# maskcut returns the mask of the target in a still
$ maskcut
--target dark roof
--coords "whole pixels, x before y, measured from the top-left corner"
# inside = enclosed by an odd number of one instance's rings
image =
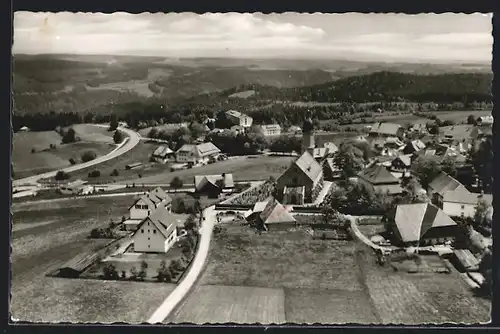
[[[169,147],[165,145],[160,145],[162,146],[157,147],[153,153],[153,156],[158,157],[164,157],[170,154],[174,153]]]
[[[488,205],[492,205],[492,195],[476,193],[469,192],[465,187],[460,187],[456,189],[451,191],[446,191],[443,195],[443,202],[449,202],[465,204],[469,204],[476,205],[480,200],[484,200]]]
[[[374,185],[379,184],[399,184],[399,180],[393,175],[388,171],[386,167],[379,165],[375,164],[365,169],[358,173],[358,177]]]
[[[160,207],[156,209],[138,225],[137,230],[134,234],[139,232],[141,226],[147,222],[151,222],[159,231],[166,239],[177,226],[179,222],[179,220],[177,216],[169,212],[163,207]]]
[[[172,199],[161,187],[157,187],[148,193],[159,198],[162,200],[164,200],[168,203],[172,203]]]
[[[273,198],[269,201],[264,209],[259,216],[264,224],[268,224],[289,223],[296,222],[295,218],[291,215],[283,205]]]
[[[417,241],[423,238],[427,232],[434,228],[450,226],[456,226],[456,223],[440,209],[431,203],[420,203],[416,204],[407,204],[397,205],[396,209],[393,214],[395,223],[403,242],[412,242]]]
[[[218,181],[222,181],[222,188],[233,188],[234,184],[233,175],[229,173],[224,174],[216,175],[196,175],[194,178],[195,189],[198,191],[202,190],[207,184],[211,184],[216,187],[220,187],[217,185]]]
[[[431,189],[435,192],[443,196],[445,192],[454,190],[461,186],[463,187],[463,185],[458,181],[444,172],[442,172],[429,184],[429,188]]]

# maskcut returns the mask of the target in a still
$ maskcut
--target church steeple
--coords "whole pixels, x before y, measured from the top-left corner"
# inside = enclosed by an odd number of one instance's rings
[[[303,153],[308,150],[313,149],[315,146],[314,129],[314,125],[310,115],[310,112],[308,112],[303,123],[302,134],[303,132],[302,141],[302,148],[301,153]]]

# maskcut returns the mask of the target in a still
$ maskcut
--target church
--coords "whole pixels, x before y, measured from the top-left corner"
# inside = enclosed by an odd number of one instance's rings
[[[316,198],[323,188],[323,181],[324,181],[322,164],[316,160],[313,154],[316,147],[315,142],[313,121],[308,117],[304,122],[302,130],[303,132],[301,155],[276,181],[276,195],[282,204],[289,205],[303,205],[306,203],[313,203]]]

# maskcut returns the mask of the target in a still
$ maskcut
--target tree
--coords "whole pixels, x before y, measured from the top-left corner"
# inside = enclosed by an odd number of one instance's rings
[[[104,266],[103,271],[103,275],[105,279],[112,279],[112,280],[120,278],[119,277],[119,276],[115,266],[111,263],[108,263]]]
[[[474,170],[478,176],[480,181],[482,190],[488,193],[491,191],[493,183],[493,148],[492,139],[493,138],[489,137],[485,140],[481,141],[477,146],[472,148],[469,152],[468,157],[468,161],[472,166]]]
[[[121,131],[117,130],[114,133],[113,137],[113,141],[117,144],[121,143],[123,140],[123,135]]]
[[[456,160],[451,157],[447,156],[441,163],[441,170],[449,175],[453,177],[456,177],[457,175],[457,165]]]
[[[88,177],[93,178],[101,177],[100,176],[101,174],[99,170],[93,170],[88,173]]]
[[[114,169],[110,175],[113,176],[119,176],[119,173],[117,169]]]
[[[117,118],[115,114],[112,114],[110,117],[110,124],[108,130],[109,131],[114,131],[116,130],[118,126],[118,122]]]
[[[475,119],[474,114],[473,116],[472,114],[468,116],[467,119],[467,124],[469,124],[474,125],[476,122],[476,117]]]
[[[62,140],[62,142],[63,144],[72,143],[76,141],[76,133],[74,129],[73,128],[69,128],[64,134]]]
[[[483,199],[480,199],[477,204],[475,208],[474,218],[473,218],[475,223],[479,225],[483,225],[486,220],[486,218],[489,207],[488,203]]]
[[[140,270],[137,276],[140,280],[144,280],[146,278],[147,272],[148,264],[144,259],[141,263],[140,268]]]
[[[333,162],[336,167],[341,170],[341,179],[346,180],[355,176],[363,167],[364,163],[363,158],[363,153],[361,150],[350,143],[342,143],[339,148],[339,149],[334,158]]]
[[[163,281],[170,282],[171,278],[171,275],[169,270],[167,266],[166,265],[166,261],[163,259],[160,264],[160,266],[158,269],[158,274],[157,278],[159,282],[165,282]]]
[[[83,162],[87,162],[93,160],[97,157],[97,153],[95,151],[91,150],[86,150],[88,151],[84,151],[81,156],[81,161]]]
[[[172,188],[177,189],[182,188],[183,184],[183,181],[177,176],[171,180],[170,185]]]
[[[427,189],[431,181],[437,177],[442,171],[441,167],[435,159],[426,157],[418,157],[412,165],[413,172],[424,189]]]
[[[205,127],[206,126],[197,122],[192,122],[189,127],[189,129],[191,133],[191,137],[194,139],[196,139],[203,135],[207,132]]]
[[[62,171],[58,171],[55,176],[55,179],[59,181],[68,179],[69,178],[69,174],[65,173],[67,172]]]
[[[135,267],[134,265],[130,270],[131,277],[132,279],[136,279],[138,277],[138,273],[136,268]]]

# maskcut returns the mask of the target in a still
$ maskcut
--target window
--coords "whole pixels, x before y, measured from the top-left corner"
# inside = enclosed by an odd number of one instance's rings
[[[465,205],[461,205],[461,209],[464,210],[465,209]]]
[[[150,224],[148,221],[147,225],[149,226]]]
[[[144,229],[141,229],[141,233],[144,233]]]
[[[150,237],[148,237],[148,242],[150,239]]]
[[[150,230],[148,228],[147,232],[150,233]]]
[[[153,230],[153,234],[156,234],[156,230]]]

